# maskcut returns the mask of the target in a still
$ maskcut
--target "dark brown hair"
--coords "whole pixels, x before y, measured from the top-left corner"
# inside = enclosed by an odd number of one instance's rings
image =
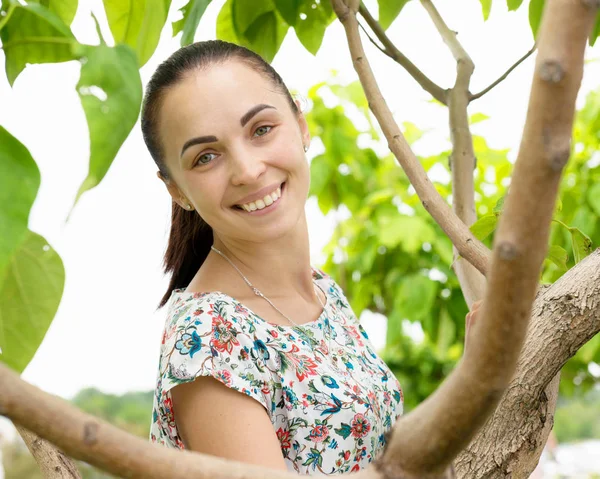
[[[141,125],[144,141],[162,176],[167,181],[171,179],[164,157],[159,132],[159,116],[163,98],[168,89],[182,80],[186,74],[206,69],[216,64],[221,64],[229,60],[237,60],[256,70],[274,84],[277,89],[286,96],[293,112],[299,113],[297,106],[279,74],[261,57],[247,48],[231,43],[219,40],[211,40],[191,44],[178,50],[159,66],[148,82],[142,106]],[[159,308],[167,303],[174,289],[186,288],[207,257],[213,242],[213,230],[200,216],[196,211],[186,211],[173,200],[171,226],[167,249],[164,258],[164,272],[171,275],[169,287],[160,302]]]

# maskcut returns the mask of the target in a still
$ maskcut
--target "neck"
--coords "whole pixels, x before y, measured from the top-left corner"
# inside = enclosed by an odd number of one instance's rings
[[[295,229],[283,236],[264,242],[252,242],[220,237],[215,233],[214,247],[226,256],[241,272],[251,283],[268,297],[279,297],[288,295],[299,294],[308,299],[314,298],[314,290],[310,265],[310,251],[306,219],[303,214]],[[206,261],[212,263],[212,268],[218,268],[220,277],[231,278],[233,274],[243,280],[237,271],[223,257],[212,251]]]

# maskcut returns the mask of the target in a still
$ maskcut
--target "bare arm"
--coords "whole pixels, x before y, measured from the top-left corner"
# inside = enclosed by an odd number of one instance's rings
[[[178,430],[187,449],[194,451],[280,470],[287,470],[278,439],[268,415],[263,406],[254,399],[247,396],[224,385],[212,377],[201,377],[192,382],[175,386],[171,391],[175,416]]]

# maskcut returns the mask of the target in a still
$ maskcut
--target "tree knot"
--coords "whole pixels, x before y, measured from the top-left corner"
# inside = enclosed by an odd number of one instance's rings
[[[539,70],[540,77],[545,81],[551,83],[557,83],[561,81],[565,76],[565,72],[562,66],[558,61],[554,60],[547,60],[542,63]]]
[[[96,444],[98,440],[97,434],[99,427],[97,423],[89,422],[84,424],[83,436],[83,440],[84,444],[88,446],[92,446]]]
[[[518,255],[518,251],[515,245],[507,241],[502,241],[498,246],[498,253],[500,258],[506,261],[511,261],[515,259]]]

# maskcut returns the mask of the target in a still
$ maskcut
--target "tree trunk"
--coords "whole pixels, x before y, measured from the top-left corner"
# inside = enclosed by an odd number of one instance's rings
[[[465,451],[458,455],[455,465],[458,476],[468,478],[527,478],[535,468],[553,424],[555,405],[558,387],[558,374],[563,365],[583,345],[600,332],[600,248],[565,274],[554,284],[539,291],[533,309],[526,342],[521,353],[515,376],[496,410]]]

